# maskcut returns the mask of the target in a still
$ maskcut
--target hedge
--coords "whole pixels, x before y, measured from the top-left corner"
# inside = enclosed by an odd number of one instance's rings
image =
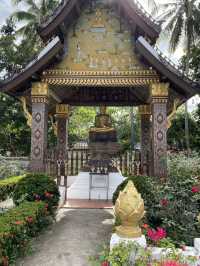
[[[17,257],[24,255],[27,253],[29,247],[29,243],[32,237],[36,236],[40,231],[48,225],[51,221],[47,207],[45,202],[39,201],[41,202],[25,202],[14,208],[0,215],[0,265],[3,266],[9,265],[13,263]]]
[[[25,178],[25,175],[20,175],[22,176],[17,176],[11,177],[1,180],[0,181],[0,201],[2,201],[8,198],[14,190],[16,186],[19,182],[20,181],[24,178]]]

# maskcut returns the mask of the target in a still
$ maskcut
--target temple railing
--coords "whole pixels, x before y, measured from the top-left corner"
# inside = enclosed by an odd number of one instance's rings
[[[87,149],[68,149],[64,159],[63,157],[62,159],[65,164],[65,175],[68,176],[76,176],[84,167],[87,163],[90,157],[89,150]],[[135,162],[135,152],[133,151],[127,151],[115,158],[114,162],[117,167],[122,173],[123,175],[128,176],[126,175],[131,175],[137,172],[137,166]],[[60,156],[59,151],[55,150],[57,149],[51,149],[53,150],[48,150],[45,157],[46,173],[54,177],[58,176],[58,164],[60,160]]]

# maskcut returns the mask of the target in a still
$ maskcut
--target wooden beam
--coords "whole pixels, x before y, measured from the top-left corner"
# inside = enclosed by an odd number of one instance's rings
[[[49,91],[49,95],[58,103],[62,103],[62,100],[61,99],[54,91],[50,90]]]

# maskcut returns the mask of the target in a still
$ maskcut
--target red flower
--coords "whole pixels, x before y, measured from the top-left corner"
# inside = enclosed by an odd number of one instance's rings
[[[168,204],[168,200],[166,199],[162,199],[160,202],[161,206],[166,207]]]
[[[200,190],[200,188],[197,186],[193,186],[191,190],[193,193],[198,193]]]
[[[31,217],[27,217],[27,219],[26,219],[28,223],[32,223],[33,222],[33,218],[30,216]]]
[[[45,204],[45,208],[47,209],[49,205],[47,204]]]
[[[176,261],[170,260],[164,262],[160,265],[163,266],[188,266],[188,264],[183,264]]]
[[[47,192],[43,193],[45,194],[45,197],[50,198],[54,197],[53,196],[52,193]]]
[[[16,221],[15,223],[16,225],[20,225],[23,224],[23,221]]]
[[[109,266],[109,262],[107,261],[105,261],[101,263],[101,266]]]
[[[148,229],[149,227],[149,225],[148,224],[144,224],[141,226],[145,229]]]
[[[166,237],[166,233],[165,229],[161,228],[157,228],[157,230],[152,229],[148,229],[147,234],[148,236],[151,240],[156,242],[161,240],[162,239]]]

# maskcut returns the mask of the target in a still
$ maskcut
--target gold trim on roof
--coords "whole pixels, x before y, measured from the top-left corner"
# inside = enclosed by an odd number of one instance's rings
[[[44,72],[43,71],[43,76],[42,81],[49,84],[54,85],[89,86],[139,86],[148,85],[159,82],[159,77],[155,71],[151,70],[146,70],[124,71],[78,71],[56,70],[49,70]]]

